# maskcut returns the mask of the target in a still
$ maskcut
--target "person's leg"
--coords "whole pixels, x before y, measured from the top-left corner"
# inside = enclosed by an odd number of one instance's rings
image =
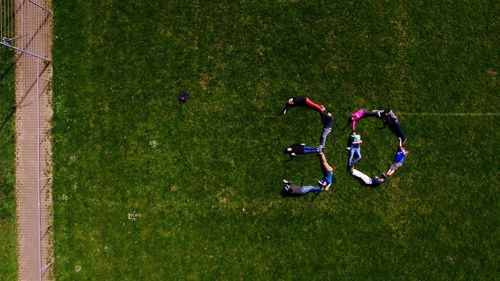
[[[360,148],[354,148],[354,152],[353,153],[355,157],[353,157],[353,159],[351,163],[354,164],[358,162],[361,158]],[[351,150],[353,150],[352,148]]]
[[[320,112],[323,112],[325,108],[323,107],[325,106],[321,106],[317,104],[312,101],[311,101],[307,96],[305,100],[307,105],[315,109]]]
[[[352,161],[354,153],[354,151],[355,149],[351,147],[349,151],[348,164],[349,167],[353,166],[352,165]]]
[[[321,150],[317,147],[308,146],[304,146],[304,153],[319,153],[320,151]]]
[[[322,191],[322,187],[320,186],[302,186],[301,190],[301,194],[305,194],[309,192],[318,192]]]
[[[378,116],[377,112],[371,111],[365,109],[364,112],[364,117]]]
[[[401,126],[399,122],[395,122],[394,126],[396,135],[400,138],[402,139],[402,143],[405,143],[407,138],[406,137],[405,133],[401,127]]]
[[[360,179],[366,184],[371,184],[372,182],[371,178],[367,175],[356,169],[353,169],[352,171],[352,175]]]
[[[328,134],[330,134],[330,133],[332,129],[333,128],[324,128],[321,136],[320,137],[320,147],[324,148]]]
[[[397,162],[393,162],[390,167],[387,173],[386,172],[387,176],[389,176],[393,175],[396,170],[403,165],[401,164],[403,163]]]

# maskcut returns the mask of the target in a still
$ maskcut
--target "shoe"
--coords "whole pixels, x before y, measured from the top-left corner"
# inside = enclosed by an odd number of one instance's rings
[[[286,115],[288,108],[286,104],[285,107],[280,111],[280,115]]]
[[[291,146],[290,148],[289,146],[287,149],[288,152],[291,152],[292,150]]]
[[[292,153],[294,152],[290,153],[290,157],[295,157],[296,155],[296,153]]]
[[[346,147],[346,150],[350,151],[351,147]]]
[[[290,183],[288,180],[284,179],[283,178],[283,183],[288,184]]]

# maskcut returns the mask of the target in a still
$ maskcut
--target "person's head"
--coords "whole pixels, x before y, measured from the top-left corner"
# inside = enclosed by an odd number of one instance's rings
[[[384,109],[383,113],[387,115],[388,114],[389,114],[391,110],[389,109]]]
[[[401,149],[405,155],[410,153],[410,151],[405,148],[406,147],[401,146]]]
[[[379,182],[381,183],[385,182],[385,178],[383,174],[379,177],[378,178]]]
[[[293,98],[289,98],[287,102],[287,103],[291,105],[294,104]]]
[[[356,131],[352,131],[351,135],[354,135],[352,136],[357,135],[357,132]]]
[[[291,189],[289,185],[285,185],[282,189],[282,193],[285,194],[289,194],[291,193]]]
[[[189,97],[189,93],[186,91],[182,91],[179,95],[179,102],[182,103],[186,102],[187,101]]]

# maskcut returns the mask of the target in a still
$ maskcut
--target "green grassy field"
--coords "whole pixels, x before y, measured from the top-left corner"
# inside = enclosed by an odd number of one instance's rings
[[[3,96],[0,100],[0,280],[15,280],[17,275],[16,241],[16,225],[15,221],[16,217],[15,212],[16,208],[15,195],[15,145],[14,110],[15,102],[14,83],[15,73],[13,52],[2,46],[0,48],[0,92]]]
[[[466,112],[495,113],[500,102],[497,73],[499,66],[498,2],[477,0],[465,2],[445,1],[366,1],[192,1],[189,5],[171,1],[55,1],[54,30],[54,216],[55,278],[59,280],[489,280],[498,276],[499,222],[499,190],[497,144],[499,116],[424,116],[404,114],[429,112],[446,113]],[[410,138],[406,146],[413,152],[391,180],[377,189],[367,189],[347,174],[345,144],[350,131],[344,128],[346,117],[358,108],[394,108]],[[314,184],[321,176],[318,158],[310,155],[287,162],[282,150],[295,141],[317,145],[322,128],[318,113],[298,108],[281,117],[277,115],[287,97],[304,94],[332,109],[337,122],[324,150],[335,169],[336,184],[331,191],[297,198],[280,197],[281,179],[286,178],[302,184]],[[363,158],[357,168],[373,175],[386,170],[398,145],[396,138],[376,120],[362,120],[358,127],[363,139]],[[192,98],[184,105],[177,104],[177,96],[181,90],[188,90]]]

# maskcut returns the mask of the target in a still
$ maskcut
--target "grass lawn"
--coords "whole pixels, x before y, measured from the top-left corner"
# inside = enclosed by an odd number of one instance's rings
[[[491,280],[498,276],[499,222],[499,189],[497,143],[500,116],[417,116],[404,113],[441,112],[496,112],[500,101],[497,73],[499,69],[498,1],[396,1],[194,1],[184,4],[174,1],[54,1],[54,188],[55,278],[61,280]],[[404,165],[389,182],[376,189],[365,188],[347,174],[345,144],[350,131],[343,129],[349,113],[361,107],[370,109],[391,107],[398,113],[409,138],[407,146],[412,152]],[[324,151],[335,168],[335,184],[331,191],[298,198],[280,197],[281,179],[286,178],[302,184],[314,184],[321,176],[318,159],[311,155],[288,162],[282,150],[295,141],[317,145],[322,128],[318,113],[294,107],[286,116],[277,115],[287,97],[304,94],[332,109],[337,123]],[[357,168],[372,175],[386,170],[397,147],[397,139],[376,119],[359,121],[363,158]],[[188,90],[192,98],[184,105],[177,104],[177,96],[181,90]]]
[[[15,77],[14,58],[13,52],[5,47],[0,46],[0,92],[3,96],[0,100],[0,280],[15,280],[17,275],[16,228],[16,217],[15,212],[16,208],[15,193],[15,129],[14,108],[15,104],[14,81]]]

